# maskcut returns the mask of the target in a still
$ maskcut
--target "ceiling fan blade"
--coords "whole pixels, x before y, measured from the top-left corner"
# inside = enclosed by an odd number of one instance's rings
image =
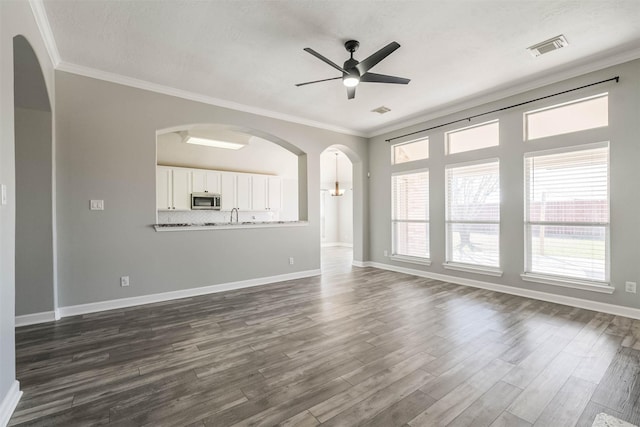
[[[355,86],[353,87],[347,87],[347,93],[348,99],[353,99],[355,98],[355,94],[356,88]]]
[[[370,82],[383,83],[404,84],[408,84],[410,81],[410,79],[399,77],[387,75],[372,73],[366,73],[360,77],[360,82]]]
[[[361,76],[401,46],[395,41],[390,43],[386,46],[376,52],[365,59],[358,64],[356,66]]]
[[[310,84],[328,81],[333,80],[342,79],[342,77],[333,77],[335,78],[330,78],[319,80],[301,83],[296,84],[295,86],[302,86]]]
[[[326,63],[343,73],[348,74],[346,70],[341,67],[317,52],[310,48],[304,48],[304,52],[305,51],[311,54]]]

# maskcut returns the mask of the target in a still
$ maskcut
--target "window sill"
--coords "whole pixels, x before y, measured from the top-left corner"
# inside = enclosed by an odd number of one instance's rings
[[[431,265],[431,261],[429,259],[423,258],[414,257],[399,255],[392,255],[388,258],[391,259],[389,260],[409,263],[422,265],[429,266]]]
[[[500,269],[496,268],[477,266],[467,264],[449,263],[444,263],[443,266],[445,269],[454,270],[473,273],[482,274],[497,277],[501,277],[503,273]]]
[[[566,279],[558,277],[529,273],[521,273],[521,278],[526,281],[539,283],[576,289],[602,293],[611,294],[615,291],[615,288],[604,282],[596,282],[570,279]]]

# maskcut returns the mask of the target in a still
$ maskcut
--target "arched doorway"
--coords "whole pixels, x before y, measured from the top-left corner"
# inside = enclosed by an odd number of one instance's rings
[[[40,63],[28,40],[21,35],[13,38],[14,74],[14,106],[16,209],[15,250],[15,309],[17,326],[54,319],[56,306],[55,271],[53,176],[52,114],[51,105]]]
[[[352,160],[338,146],[331,146],[320,154],[320,220],[322,269],[324,271],[349,269],[353,261],[354,231],[354,170]]]

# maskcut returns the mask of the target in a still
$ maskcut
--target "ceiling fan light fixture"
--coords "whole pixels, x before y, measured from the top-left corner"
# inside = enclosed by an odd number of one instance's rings
[[[346,87],[354,87],[358,85],[360,81],[359,75],[358,77],[356,73],[355,73],[351,73],[353,74],[345,75],[343,78],[343,85]]]

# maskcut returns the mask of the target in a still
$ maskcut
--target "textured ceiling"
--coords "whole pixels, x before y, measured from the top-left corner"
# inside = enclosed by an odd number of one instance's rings
[[[550,1],[508,0],[372,1],[78,1],[45,0],[45,8],[62,61],[246,105],[370,134],[377,130],[456,102],[493,90],[504,89],[596,57],[640,47],[640,0]],[[309,46],[340,65],[349,57],[342,44],[349,39],[360,40],[360,48],[355,56],[359,61],[394,40],[401,44],[400,48],[370,71],[410,78],[409,86],[361,82],[354,100],[348,100],[340,80],[299,87],[295,83],[338,76],[339,72],[302,50]],[[570,43],[569,47],[537,58],[531,57],[525,47],[563,33]],[[382,115],[369,111],[382,105],[391,108],[392,112]]]

